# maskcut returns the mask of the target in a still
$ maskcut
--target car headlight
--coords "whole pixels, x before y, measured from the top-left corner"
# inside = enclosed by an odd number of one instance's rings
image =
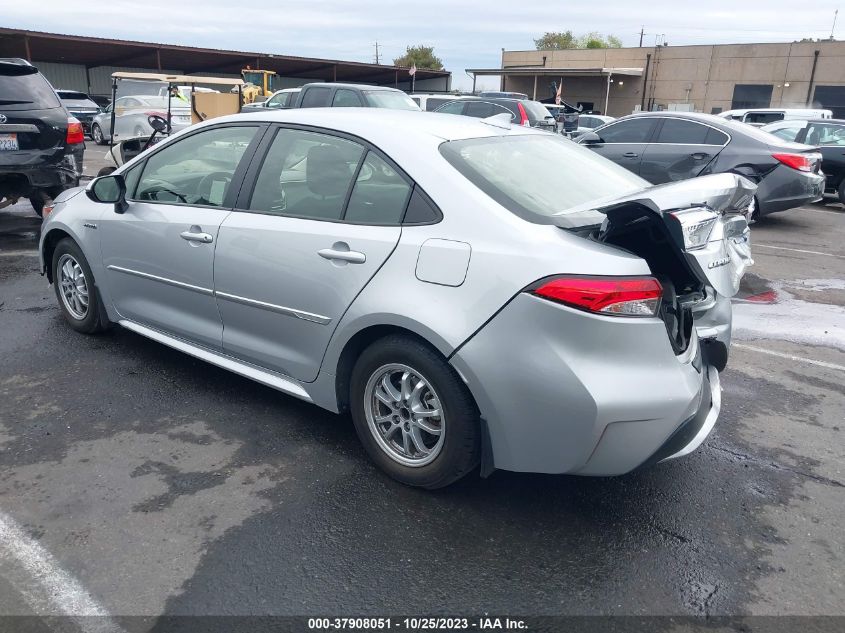
[[[700,248],[706,245],[719,216],[716,212],[702,208],[694,208],[671,212],[670,214],[680,225],[685,250],[692,250]]]

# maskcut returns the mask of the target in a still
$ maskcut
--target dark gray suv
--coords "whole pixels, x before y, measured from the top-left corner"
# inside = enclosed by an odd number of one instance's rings
[[[78,185],[82,169],[84,138],[82,124],[63,107],[54,89],[35,67],[21,59],[0,59],[0,208],[10,205],[20,198],[28,198],[36,212],[41,216],[44,206],[65,189]]]
[[[655,184],[660,184],[715,173],[734,173],[747,177],[757,185],[755,217],[800,206],[822,199],[825,179],[820,170],[821,156],[816,148],[799,143],[789,142],[751,126],[707,114],[671,112],[648,113],[626,116],[580,136],[576,141]]]

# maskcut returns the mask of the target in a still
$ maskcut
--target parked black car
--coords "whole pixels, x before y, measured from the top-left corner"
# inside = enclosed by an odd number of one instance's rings
[[[822,155],[822,171],[826,178],[825,189],[827,193],[837,194],[841,202],[845,205],[845,119],[812,119],[810,120],[786,120],[764,126],[760,128],[785,140],[816,146]]]
[[[467,97],[441,105],[434,112],[450,114],[456,114],[478,118],[486,118],[496,114],[507,113],[511,114],[513,122],[520,125],[533,127],[553,132],[557,131],[557,123],[554,117],[542,103],[528,99],[524,99],[497,97]]]
[[[314,107],[368,107],[411,110],[419,110],[417,104],[405,93],[399,90],[387,87],[366,85],[337,83],[310,83],[302,86],[297,99],[293,107],[299,108]]]
[[[682,112],[648,113],[626,116],[578,137],[576,141],[655,184],[670,182],[713,173],[736,173],[747,177],[758,185],[754,213],[756,217],[821,200],[824,188],[824,177],[820,172],[821,156],[814,147],[780,139],[755,127],[706,114]]]
[[[81,174],[84,148],[84,135],[81,123],[69,115],[50,84],[37,69],[23,59],[0,59],[0,208],[15,202],[19,198],[29,198],[35,210],[40,216],[45,205],[63,190],[77,185]]]
[[[100,107],[85,93],[71,90],[57,89],[56,92],[62,104],[68,111],[73,116],[81,122],[85,134],[90,136],[92,118],[101,111]]]

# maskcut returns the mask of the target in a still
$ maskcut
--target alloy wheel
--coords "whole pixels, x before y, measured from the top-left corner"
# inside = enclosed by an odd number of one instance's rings
[[[84,320],[88,314],[89,304],[89,290],[84,272],[78,261],[71,254],[63,254],[57,263],[58,283],[63,304],[68,313],[76,320]]]
[[[431,463],[441,452],[445,437],[445,420],[440,399],[429,381],[419,372],[404,364],[389,364],[379,368],[370,376],[365,388],[365,413],[369,428],[379,446],[391,459],[406,466],[419,467]]]
[[[103,144],[103,135],[101,130],[98,125],[94,125],[91,131],[92,137],[96,144]]]

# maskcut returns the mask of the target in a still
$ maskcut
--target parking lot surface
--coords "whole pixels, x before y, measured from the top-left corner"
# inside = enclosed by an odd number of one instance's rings
[[[0,214],[0,612],[45,615],[75,603],[90,613],[157,616],[164,614],[478,614],[490,611],[518,614],[845,614],[845,530],[845,235],[845,210],[831,201],[775,215],[752,226],[754,265],[735,304],[735,340],[728,369],[722,376],[723,411],[715,433],[690,457],[613,479],[497,473],[485,480],[473,476],[435,493],[406,488],[384,477],[366,458],[348,417],[336,416],[121,329],[94,338],[76,334],[62,321],[51,286],[39,275],[36,248],[40,222],[25,202]],[[100,167],[86,158],[86,172]]]

